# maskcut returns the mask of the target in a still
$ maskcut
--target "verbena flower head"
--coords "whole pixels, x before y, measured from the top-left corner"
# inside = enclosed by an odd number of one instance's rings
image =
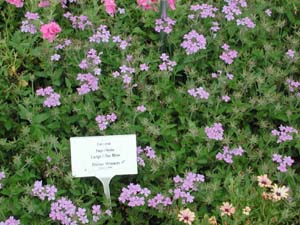
[[[53,88],[50,86],[49,86],[45,88],[46,89],[41,88],[36,91],[37,96],[45,96],[46,98],[43,103],[44,107],[48,107],[49,108],[59,106],[61,104],[59,100],[60,99],[60,95],[54,92]]]
[[[110,113],[112,114],[102,115],[98,115],[95,120],[96,120],[97,123],[99,128],[101,131],[106,129],[108,125],[116,121],[117,119],[117,117],[115,113]]]
[[[278,136],[277,143],[280,143],[288,141],[293,140],[293,138],[292,134],[298,134],[298,131],[294,128],[290,126],[286,126],[280,125],[279,128],[279,130],[275,130],[275,129],[271,132],[273,136]]]
[[[277,169],[281,172],[287,172],[287,167],[293,166],[291,165],[295,162],[294,161],[290,156],[287,156],[283,157],[282,155],[278,154],[273,154],[272,161],[277,162],[278,164],[278,165]]]
[[[132,183],[128,185],[127,188],[125,187],[122,188],[122,191],[119,197],[119,201],[123,203],[123,204],[127,203],[126,204],[131,207],[142,206],[145,204],[145,197],[149,196],[151,192],[150,191],[148,188],[143,188],[138,184],[134,184]]]
[[[222,60],[227,64],[232,64],[234,59],[238,57],[238,52],[235,50],[231,50],[229,45],[228,45],[225,43],[225,44],[222,46],[223,50],[222,54],[218,57]]]
[[[184,40],[181,44],[180,46],[185,49],[187,55],[193,54],[198,52],[198,51],[202,49],[206,49],[206,39],[203,35],[198,33],[194,30],[193,30],[186,34],[185,34],[183,38]]]
[[[47,185],[43,186],[42,183],[42,181],[35,181],[34,186],[32,189],[32,195],[37,197],[41,200],[45,200],[47,198],[48,201],[53,200],[55,200],[55,195],[57,191],[57,188],[53,185]]]
[[[209,96],[209,93],[204,90],[204,88],[200,87],[196,88],[190,89],[188,91],[189,95],[190,95],[196,98],[201,99],[205,99],[207,100]]]
[[[205,127],[205,132],[207,136],[209,139],[218,140],[223,140],[223,135],[224,131],[221,123],[214,123],[212,127]]]
[[[13,216],[10,216],[9,218],[2,222],[0,222],[0,225],[20,225],[20,220],[15,219]]]
[[[232,164],[233,162],[233,156],[242,156],[244,152],[244,151],[240,146],[237,148],[236,148],[229,150],[229,148],[228,146],[224,146],[223,149],[223,153],[219,152],[216,156],[216,157],[218,160],[222,160],[229,164]]]
[[[219,9],[213,6],[214,5],[206,4],[197,4],[195,5],[191,5],[190,8],[191,11],[194,12],[194,17],[199,18],[197,17],[204,18],[214,18],[215,16],[215,14],[218,10]]]
[[[163,32],[168,34],[171,33],[172,30],[174,25],[175,25],[176,21],[171,19],[172,18],[167,17],[162,19],[157,19],[155,22],[155,31],[158,32]]]

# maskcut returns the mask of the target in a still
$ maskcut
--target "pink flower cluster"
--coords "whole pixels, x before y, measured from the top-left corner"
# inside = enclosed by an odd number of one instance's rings
[[[77,223],[87,224],[90,222],[89,221],[86,214],[86,209],[82,208],[78,208],[74,205],[72,201],[67,199],[63,197],[54,202],[51,203],[51,210],[49,216],[51,220],[60,222],[62,225],[79,224]]]
[[[274,129],[275,130],[271,130],[273,131],[271,132],[273,136],[277,136],[278,137],[277,142],[278,143],[284,142],[287,141],[293,140],[293,136],[292,135],[293,133],[298,134],[298,131],[294,128],[293,127],[280,125],[279,127],[279,131]]]
[[[10,216],[6,221],[0,222],[0,225],[20,225],[20,220],[16,220],[13,216]]]
[[[162,62],[159,66],[160,71],[173,71],[173,68],[178,64],[174,61],[169,60],[169,56],[165,53],[162,53],[160,57],[160,58],[162,61]]]
[[[276,162],[280,165],[276,168],[281,172],[287,172],[287,166],[293,166],[291,165],[295,162],[294,161],[290,156],[287,156],[283,157],[282,155],[278,154],[273,154],[272,161]]]
[[[43,186],[42,181],[35,181],[34,186],[32,189],[32,195],[37,197],[41,200],[45,200],[47,197],[48,201],[53,200],[55,200],[55,195],[57,191],[57,188],[53,185],[47,185]]]
[[[104,0],[105,9],[107,13],[111,16],[113,16],[115,14],[116,10],[116,5],[115,0]]]
[[[214,5],[204,4],[199,4],[195,5],[191,5],[190,10],[198,14],[192,14],[193,16],[192,15],[193,19],[196,15],[197,19],[198,17],[203,18],[214,18],[215,16],[215,14],[218,10],[219,9],[213,6]]]
[[[171,33],[172,30],[174,25],[176,24],[176,21],[171,19],[172,18],[167,17],[166,18],[160,19],[156,19],[155,24],[155,31],[158,32],[163,32],[168,34]]]
[[[38,7],[43,8],[45,8],[50,6],[50,2],[47,0],[43,1],[39,1]]]
[[[135,73],[135,69],[131,67],[125,66],[127,65],[123,65],[119,67],[120,71],[121,72],[117,71],[113,72],[112,74],[114,78],[118,78],[118,77],[122,76],[124,86],[127,87],[129,87],[130,82],[131,84],[132,79],[131,75]]]
[[[157,209],[160,208],[172,205],[172,201],[170,197],[163,196],[162,194],[158,193],[157,195],[152,198],[148,199],[148,207]]]
[[[256,24],[248,17],[244,17],[246,18],[238,19],[236,21],[238,26],[243,25],[241,26],[246,26],[246,27],[251,29],[255,28]]]
[[[142,157],[144,156],[150,159],[155,159],[156,157],[155,151],[149,146],[146,146],[144,149],[140,146],[138,146],[137,149],[137,159],[138,165],[142,166],[143,167],[145,166],[145,162],[143,158]]]
[[[22,8],[24,4],[24,1],[22,0],[7,0],[5,1],[13,5],[14,5],[18,8]]]
[[[98,115],[95,120],[96,120],[97,123],[99,128],[101,131],[106,129],[110,122],[111,123],[112,123],[116,121],[117,119],[117,115],[116,117],[115,113],[110,113],[112,114],[104,115]]]
[[[59,106],[61,104],[59,100],[60,99],[60,95],[54,92],[53,88],[49,86],[45,88],[41,88],[36,91],[37,96],[46,96],[46,98],[43,104],[45,108],[46,107],[50,108],[52,107]]]
[[[207,136],[209,139],[218,140],[223,140],[223,136],[224,130],[221,123],[214,123],[212,127],[205,127],[205,132]]]
[[[205,179],[204,175],[200,174],[196,174],[192,172],[190,172],[183,178],[182,178],[179,176],[174,177],[173,180],[175,184],[175,186],[174,190],[170,190],[169,192],[173,194],[173,201],[181,199],[183,204],[190,203],[192,203],[194,200],[194,196],[192,196],[190,192],[193,191],[197,191],[197,185],[205,181]]]
[[[228,146],[224,146],[223,149],[223,153],[219,152],[216,156],[216,157],[218,160],[222,160],[229,164],[232,164],[233,162],[233,156],[242,156],[244,152],[244,149],[243,151],[242,147],[235,148],[230,150]]]
[[[183,36],[184,40],[181,44],[180,46],[186,50],[186,54],[188,55],[196,53],[200,50],[202,49],[206,49],[206,38],[202,35],[198,34],[195,30],[193,30]]]
[[[26,12],[26,15],[25,13],[26,20],[22,21],[21,30],[21,32],[35,34],[37,31],[35,24],[32,22],[38,20],[39,18],[39,14],[37,13]]]
[[[92,24],[90,20],[89,20],[87,16],[83,15],[78,16],[74,16],[69,12],[68,12],[64,14],[64,17],[70,20],[72,24],[72,26],[74,29],[85,30],[85,28],[90,26],[91,28]]]
[[[231,50],[229,45],[227,45],[226,43],[222,45],[223,53],[218,57],[221,59],[227,64],[232,64],[234,59],[238,57],[238,52],[235,50]]]
[[[227,3],[227,5],[224,5],[222,9],[222,11],[225,15],[225,17],[227,20],[228,21],[234,20],[235,18],[235,16],[240,15],[242,13],[240,7],[247,7],[247,2],[244,0],[225,0]]]
[[[211,77],[213,78],[217,78],[221,76],[223,72],[222,70],[219,70],[216,72],[211,73]],[[226,73],[226,75],[227,79],[232,80],[234,77],[234,75],[230,73]]]
[[[140,188],[142,187],[138,184],[134,184],[132,183],[128,185],[127,188],[123,187],[122,190],[122,191],[118,199],[120,199],[118,200],[124,204],[127,203],[128,206],[132,207],[139,206],[143,206],[145,203],[145,197],[149,196],[151,192],[150,191],[148,188]]]
[[[190,95],[196,98],[201,99],[208,99],[209,95],[209,93],[205,91],[202,87],[198,87],[198,88],[189,89],[188,91],[189,95]]]
[[[156,0],[137,0],[137,2],[138,6],[143,8],[145,10],[153,10],[151,9],[157,10],[156,5],[158,1]],[[175,10],[176,8],[176,0],[168,0],[168,4],[170,8],[170,9]]]
[[[92,91],[95,91],[99,89],[98,84],[98,78],[90,73],[84,74],[79,73],[77,76],[77,80],[79,80],[81,86],[78,88],[77,89],[79,95],[83,95],[88,93]]]
[[[109,29],[108,31],[108,27],[105,25],[100,25],[97,29],[96,33],[95,33],[90,37],[89,38],[89,42],[94,43],[108,43],[111,35]]]
[[[288,84],[289,90],[290,92],[295,93],[296,93],[297,97],[300,97],[300,82],[289,79],[287,79],[286,83]]]
[[[55,22],[51,22],[47,24],[43,24],[40,29],[41,33],[42,33],[42,37],[43,39],[47,39],[49,42],[53,42],[57,34],[61,32],[61,29],[59,25]]]
[[[3,171],[1,172],[0,173],[0,181],[6,177],[5,174],[5,172]],[[0,183],[0,189],[2,189],[2,183]]]

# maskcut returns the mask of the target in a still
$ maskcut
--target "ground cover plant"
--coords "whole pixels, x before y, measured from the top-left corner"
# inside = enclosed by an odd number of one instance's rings
[[[279,0],[273,1],[251,0],[189,0],[167,1],[167,15],[162,9],[159,1],[69,0],[40,1],[36,0],[0,0],[0,136],[0,225],[93,224],[134,224],[138,225],[209,224],[276,224],[300,225],[300,177],[300,106],[299,5],[298,1]],[[100,182],[95,178],[75,178],[71,176],[70,137],[127,134],[137,133],[139,175],[114,177],[111,184],[112,206],[108,205]]]

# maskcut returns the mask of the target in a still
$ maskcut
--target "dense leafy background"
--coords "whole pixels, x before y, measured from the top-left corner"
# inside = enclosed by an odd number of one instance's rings
[[[48,219],[50,203],[31,196],[31,187],[36,180],[42,180],[46,184],[54,184],[59,190],[58,195],[70,197],[78,206],[88,208],[94,204],[106,204],[100,182],[95,178],[78,179],[71,176],[69,137],[136,133],[138,144],[144,146],[148,145],[156,150],[157,159],[146,162],[146,168],[140,168],[137,176],[122,176],[113,178],[111,185],[113,217],[102,223],[115,224],[179,224],[177,217],[178,210],[184,207],[179,204],[162,211],[141,207],[131,208],[119,203],[118,198],[122,188],[132,182],[148,188],[154,193],[167,193],[172,184],[172,178],[178,174],[182,176],[188,171],[204,174],[207,179],[194,194],[197,199],[187,206],[196,213],[196,224],[207,224],[207,217],[216,216],[220,223],[237,224],[300,224],[299,207],[300,140],[298,136],[289,142],[278,144],[270,131],[277,128],[281,124],[298,128],[300,123],[299,99],[290,93],[286,84],[286,78],[300,81],[299,70],[300,63],[299,50],[299,1],[248,1],[248,7],[243,10],[243,16],[250,16],[257,25],[254,29],[239,28],[234,21],[227,22],[221,12],[224,1],[204,1],[219,8],[216,19],[187,20],[189,6],[203,1],[178,1],[177,10],[168,12],[170,17],[176,20],[176,24],[167,39],[167,44],[162,46],[159,34],[154,31],[154,21],[159,17],[158,12],[137,10],[135,1],[117,1],[118,7],[125,8],[126,13],[111,17],[105,13],[103,5],[97,1],[81,1],[77,4],[71,4],[68,9],[75,15],[87,15],[95,27],[105,23],[112,34],[132,39],[131,46],[122,52],[113,44],[90,44],[87,38],[93,34],[90,28],[84,31],[74,30],[69,21],[61,16],[66,10],[56,3],[51,8],[37,9],[37,1],[28,1],[23,8],[18,9],[2,0],[0,4],[0,136],[0,168],[7,173],[0,194],[0,222],[12,215],[21,220],[22,224],[55,224]],[[102,53],[102,74],[99,78],[99,90],[80,97],[76,90],[79,84],[76,78],[81,69],[77,66],[85,56],[85,52],[92,47]],[[20,25],[26,11],[39,12],[42,21],[56,20],[64,30],[52,44],[42,39],[40,34],[31,35],[20,32]],[[290,187],[290,200],[277,202],[265,201],[260,197],[262,190],[257,185],[256,176],[267,173],[274,182]],[[140,64],[147,63],[150,67],[149,72],[136,72],[133,78],[136,88],[123,88],[122,81],[114,78],[110,75],[126,62],[127,54],[133,55],[133,61],[128,64],[138,70]],[[207,38],[207,48],[189,57],[180,46],[183,35],[193,29],[201,33]],[[36,96],[35,90],[50,85],[61,95],[61,106],[49,109],[43,107],[42,98]],[[241,145],[247,153],[235,159],[232,165],[219,161],[215,157],[224,144],[234,148]],[[273,152],[291,156],[296,162],[286,173],[280,173],[272,159]],[[221,141],[208,140],[204,131],[205,126],[210,126],[215,122],[221,122],[224,128],[225,138]],[[232,65],[228,66],[219,59],[222,43],[227,43],[240,54]],[[105,131],[99,131],[95,119],[97,115],[115,112],[119,119]],[[160,72],[158,67],[162,50],[178,63],[173,72]],[[49,61],[54,52],[54,45],[64,38],[72,39],[73,44],[60,52],[62,59],[58,62]],[[230,201],[239,211],[231,218],[221,218],[219,208],[223,201]],[[187,94],[187,89],[203,86],[210,94],[209,100],[197,100]],[[236,76],[230,81],[225,76],[213,80],[210,74],[218,70],[228,71]],[[221,29],[214,38],[209,29],[212,21],[219,21]],[[249,217],[242,216],[241,209],[247,205],[253,209]],[[285,55],[288,49],[296,50],[296,57],[293,61]],[[145,113],[137,113],[136,107],[143,104],[148,108]],[[231,97],[231,102],[225,103],[219,98],[226,93]],[[269,18],[264,11],[269,8],[273,11]],[[48,155],[54,159],[49,163],[45,160]],[[52,171],[54,165],[58,170]]]

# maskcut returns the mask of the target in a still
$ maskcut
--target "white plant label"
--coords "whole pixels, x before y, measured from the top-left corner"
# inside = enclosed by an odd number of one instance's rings
[[[137,166],[137,157],[136,134],[131,134],[129,135],[96,136],[86,137],[70,137],[71,149],[71,153],[72,175],[75,177],[97,177],[103,184],[106,197],[110,201],[109,183],[112,177],[116,175],[123,175],[136,174],[138,173]]]

